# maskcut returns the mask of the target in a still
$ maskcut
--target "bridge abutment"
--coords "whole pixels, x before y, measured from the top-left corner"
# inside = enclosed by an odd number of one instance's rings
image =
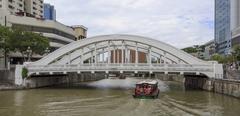
[[[164,74],[155,74],[155,78],[158,79],[162,80],[163,81],[174,81],[184,83],[185,81],[184,75],[174,74],[166,74],[168,75]]]
[[[80,73],[82,74],[74,73],[66,73],[68,74],[58,75],[52,75],[38,76],[34,76],[23,79],[23,83],[19,86],[21,86],[28,89],[31,88],[37,88],[50,86],[62,84],[80,83],[81,82],[95,81],[100,80],[105,78],[105,74],[99,73],[91,74],[93,73]]]
[[[235,97],[240,98],[240,81],[238,80],[220,79],[213,79],[198,75],[178,75],[170,74],[166,75],[162,74],[157,74],[156,73],[155,78],[165,81],[171,81],[180,82],[184,84],[186,90],[192,89],[196,89],[203,90],[216,93],[227,95]]]

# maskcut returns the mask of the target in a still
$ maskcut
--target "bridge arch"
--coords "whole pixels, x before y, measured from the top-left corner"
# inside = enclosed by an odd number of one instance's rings
[[[196,66],[199,68],[210,67],[208,71],[200,71],[196,73],[201,73],[207,75],[212,78],[216,77],[216,74],[221,76],[217,76],[222,78],[222,68],[219,68],[220,64],[216,62],[209,62],[201,60],[189,54],[170,45],[160,41],[153,39],[145,37],[133,35],[123,35],[115,34],[113,35],[105,35],[87,38],[86,39],[74,42],[62,47],[46,56],[38,61],[27,64],[27,67],[45,66],[74,65],[83,66],[86,64],[96,64],[94,65],[101,64],[148,64],[153,65],[157,64],[162,67],[165,63],[169,67],[174,66],[178,66],[187,67]],[[139,54],[143,53],[146,60],[143,62],[139,62]]]

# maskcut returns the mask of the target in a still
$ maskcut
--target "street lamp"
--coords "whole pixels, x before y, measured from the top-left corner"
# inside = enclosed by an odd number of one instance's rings
[[[26,51],[28,56],[28,60],[27,61],[29,62],[31,60],[30,57],[32,53],[32,51],[30,47],[30,45],[27,49],[27,51]]]
[[[230,49],[228,53],[228,54],[232,55],[232,65],[235,66],[236,66],[235,61],[234,62],[235,58],[234,59],[236,51],[232,49]]]
[[[45,51],[45,55],[48,55],[50,53],[50,49],[47,47]]]

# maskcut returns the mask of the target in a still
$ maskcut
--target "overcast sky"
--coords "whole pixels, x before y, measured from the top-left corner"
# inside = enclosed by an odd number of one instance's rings
[[[153,38],[170,44],[176,47],[181,48],[193,45],[200,44],[207,42],[214,38],[214,0],[43,0],[47,3],[49,3],[55,6],[57,13],[57,20],[67,25],[85,25],[88,29],[88,37],[99,35],[112,34],[128,34],[139,35]]]

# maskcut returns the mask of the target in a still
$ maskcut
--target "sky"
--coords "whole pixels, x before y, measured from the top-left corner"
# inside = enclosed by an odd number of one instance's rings
[[[178,48],[182,48],[194,45],[203,44],[209,41],[214,38],[214,0],[44,0],[45,3],[49,3],[55,6],[57,14],[57,20],[62,23],[68,25],[83,25],[88,28],[88,37],[99,35],[114,34],[125,34],[138,35],[152,38],[172,45]]]

